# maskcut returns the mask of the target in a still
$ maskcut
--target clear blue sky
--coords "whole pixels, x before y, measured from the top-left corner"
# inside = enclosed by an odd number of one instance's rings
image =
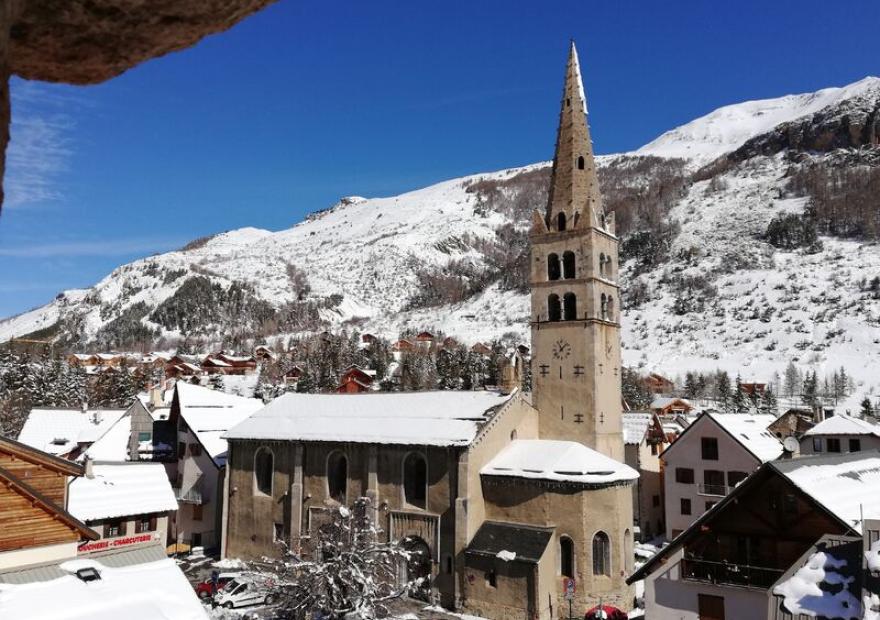
[[[62,289],[88,286],[125,261],[178,246],[195,237],[248,225],[278,230],[346,195],[388,196],[451,177],[531,163],[551,157],[568,38],[577,40],[589,102],[594,141],[599,154],[636,148],[666,130],[728,103],[842,85],[880,72],[880,4],[874,0],[827,2],[812,0],[714,2],[480,1],[427,2],[282,0],[225,33],[208,38],[195,47],[147,63],[106,84],[82,88],[13,81],[14,124],[7,180],[8,203],[0,219],[0,317],[45,303]]]

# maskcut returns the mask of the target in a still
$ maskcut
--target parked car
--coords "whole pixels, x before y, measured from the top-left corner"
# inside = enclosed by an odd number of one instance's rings
[[[210,578],[197,584],[195,589],[198,597],[201,599],[206,599],[211,597],[214,593],[211,579]],[[239,573],[220,573],[217,580],[217,593],[226,585],[233,580],[239,577]]]
[[[227,583],[225,587],[217,593],[214,599],[215,604],[230,609],[236,607],[261,604],[270,605],[276,601],[276,596],[272,591],[261,585],[249,580],[239,577]]]

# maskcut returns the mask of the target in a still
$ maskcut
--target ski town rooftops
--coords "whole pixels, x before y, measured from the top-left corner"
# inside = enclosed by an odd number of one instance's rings
[[[134,515],[167,512],[177,510],[177,501],[164,467],[161,463],[96,463],[91,464],[92,478],[87,475],[71,481],[69,490],[68,511],[81,521],[89,521]]]
[[[168,558],[159,543],[136,549],[116,550],[82,559],[73,559],[8,570],[0,572],[0,617],[11,619],[46,620],[183,620],[207,620],[208,616],[185,577],[174,561]]]
[[[514,440],[488,463],[481,471],[482,476],[503,476],[562,482],[571,482],[592,485],[602,485],[636,480],[640,475],[633,469],[577,442],[568,441],[533,439],[535,440]]]
[[[125,409],[96,409],[83,411],[82,409],[38,408],[31,410],[19,435],[20,442],[53,455],[66,455],[78,448],[80,444],[91,444],[101,438],[125,413]]]
[[[633,412],[629,413],[623,413],[622,418],[622,427],[624,443],[628,445],[637,445],[643,440],[654,417],[652,413]]]
[[[227,450],[227,443],[222,434],[240,423],[254,413],[264,407],[264,403],[258,399],[237,396],[179,381],[176,385],[176,401],[182,421],[196,437],[206,451],[219,466],[223,464]]]
[[[880,425],[844,414],[837,414],[824,420],[805,432],[804,436],[847,435],[871,435],[880,437]]]
[[[362,393],[341,395],[288,393],[278,398],[227,432],[223,437],[227,439],[257,439],[368,443],[432,445],[439,446],[468,445],[475,437],[480,423],[488,419],[491,412],[512,398],[495,391],[433,391],[402,393]]]

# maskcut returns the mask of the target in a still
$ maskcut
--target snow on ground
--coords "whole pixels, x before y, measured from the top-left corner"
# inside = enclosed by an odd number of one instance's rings
[[[880,78],[869,77],[843,87],[825,89],[815,92],[747,102],[725,106],[682,126],[665,133],[653,141],[637,150],[635,154],[691,159],[695,165],[703,165],[728,152],[735,150],[751,138],[767,132],[780,124],[813,114],[827,107],[861,96],[867,92],[880,89]]]

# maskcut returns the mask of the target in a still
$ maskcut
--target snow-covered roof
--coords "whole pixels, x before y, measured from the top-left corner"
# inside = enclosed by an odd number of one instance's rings
[[[880,518],[880,451],[869,451],[830,456],[826,455],[808,456],[772,463],[774,467],[795,485],[855,530],[861,532],[861,518]]]
[[[582,483],[587,484],[608,484],[638,479],[639,474],[633,469],[577,442],[535,439],[537,440],[514,440],[481,470],[481,475],[506,476],[544,480]]]
[[[92,465],[93,477],[78,477],[70,483],[68,498],[68,511],[78,519],[85,522],[102,519],[160,512],[173,511],[177,509],[177,501],[164,466],[160,463],[138,462],[136,463],[96,463]]]
[[[625,444],[633,445],[641,443],[652,420],[653,414],[649,413],[632,412],[628,413],[623,413],[622,422],[623,439]]]
[[[94,460],[121,462],[129,460],[129,443],[131,435],[131,415],[123,415],[96,441],[85,450],[77,460],[81,460],[87,456]]]
[[[432,391],[401,393],[314,394],[289,393],[281,396],[228,432],[225,437],[229,439],[262,439],[427,445],[468,445],[475,437],[479,422],[487,419],[487,412],[507,402],[512,397],[492,391]]]
[[[851,559],[846,558],[840,546],[812,553],[805,564],[786,580],[776,585],[772,593],[784,597],[784,608],[793,615],[808,616],[816,618],[859,618],[860,601],[856,593],[850,590],[858,588],[856,577],[857,567],[850,565]]]
[[[687,399],[674,397],[657,397],[651,401],[649,408],[652,409],[662,409],[674,403],[678,402],[689,408],[693,408],[693,406]]]
[[[31,410],[18,438],[20,442],[53,455],[64,455],[77,447],[78,443],[91,443],[100,438],[126,411],[121,409],[107,409],[82,411],[81,409],[44,409],[38,408]]]
[[[771,433],[766,428],[777,419],[771,414],[762,414],[707,413],[707,415],[760,460],[765,462],[777,459],[784,452],[781,442]]]
[[[205,449],[218,465],[224,461],[227,450],[227,441],[221,437],[224,433],[264,406],[261,400],[233,395],[184,382],[177,382],[176,387],[180,408],[180,414],[190,431],[194,433]]]
[[[37,572],[52,575],[50,579],[35,576],[25,583],[0,583],[0,617],[12,619],[45,620],[180,620],[208,620],[208,616],[187,579],[172,559],[166,558],[135,564],[120,563],[116,558],[124,554],[134,556],[144,555],[141,549],[117,553],[113,558],[76,559],[43,567]],[[76,571],[85,568],[94,568],[100,575],[100,579],[86,582],[76,576]],[[149,557],[159,557],[161,547]]]
[[[844,435],[874,435],[880,437],[880,425],[875,424],[867,421],[844,414],[838,414],[827,418],[804,433],[805,436]]]

